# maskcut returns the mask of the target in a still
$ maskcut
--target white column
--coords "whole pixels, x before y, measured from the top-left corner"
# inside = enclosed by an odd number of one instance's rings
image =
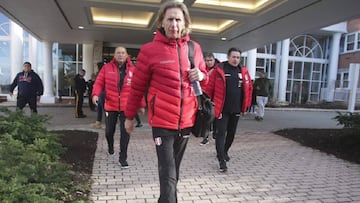
[[[250,75],[251,79],[255,80],[256,68],[256,63],[257,53],[257,49],[252,49],[248,51],[247,52],[247,58],[246,65],[248,69],[248,71]]]
[[[53,91],[53,76],[52,72],[53,68],[52,57],[52,44],[54,43],[50,42],[46,41],[47,42],[43,42],[44,50],[44,79],[43,77],[44,92],[43,96],[41,98],[41,103],[55,103],[55,99]]]
[[[37,44],[38,40],[32,36],[30,34],[29,36],[29,60],[32,65],[32,69],[36,72],[38,72],[38,68],[37,51]]]
[[[86,71],[85,80],[89,80],[94,72],[94,44],[92,43],[86,43],[88,44],[83,44],[82,48],[83,54],[83,69],[87,70]]]
[[[330,50],[330,56],[328,69],[327,80],[327,84],[325,100],[329,102],[335,101],[334,100],[334,96],[335,84],[337,76],[338,66],[339,53],[340,45],[341,33],[334,33],[331,41]]]
[[[11,21],[10,22],[10,59],[11,75],[11,79],[14,79],[17,73],[22,71],[23,69],[23,62],[24,64],[23,57],[23,29],[15,23]]]
[[[358,85],[359,77],[360,64],[356,64],[352,63],[351,62],[349,70],[350,88],[350,92],[348,106],[348,111],[350,112],[354,112],[355,110],[356,98],[356,94]]]
[[[288,72],[289,53],[289,51],[290,39],[286,39],[282,41],[281,64],[280,68],[279,87],[279,97],[278,101],[281,103],[286,103],[286,92]]]
[[[281,53],[281,41],[278,41],[276,45],[276,55],[275,72],[274,80],[273,95],[273,99],[274,101],[278,101],[279,99],[279,93],[278,95],[279,89],[279,81],[280,73],[281,59],[280,61]]]

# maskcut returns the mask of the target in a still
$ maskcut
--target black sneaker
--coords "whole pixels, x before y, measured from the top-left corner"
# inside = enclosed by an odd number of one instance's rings
[[[113,147],[109,147],[108,152],[108,154],[111,155],[109,156],[114,155],[114,151]]]
[[[134,127],[142,127],[144,125],[140,123],[139,123]]]
[[[226,162],[229,162],[230,160],[230,158],[228,154],[226,152],[224,158]]]
[[[126,160],[125,161],[119,160],[119,163],[121,167],[121,169],[128,169],[129,167],[129,166]]]
[[[220,166],[219,171],[222,172],[226,172],[227,170],[226,162],[224,161],[220,161]]]
[[[209,142],[208,139],[204,139],[202,140],[204,141],[200,142],[200,146],[206,145],[210,143]]]

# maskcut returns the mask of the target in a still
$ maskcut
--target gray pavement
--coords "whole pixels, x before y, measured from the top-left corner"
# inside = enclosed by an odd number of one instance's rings
[[[360,202],[360,165],[349,162],[307,147],[302,146],[295,142],[271,133],[272,131],[285,128],[340,128],[332,118],[336,115],[336,111],[290,109],[267,109],[264,121],[258,122],[253,119],[253,115],[247,115],[240,120],[237,133],[232,147],[229,153],[231,159],[228,165],[228,173],[218,173],[218,163],[216,159],[215,140],[210,140],[210,144],[203,146],[199,145],[201,138],[191,137],[181,165],[180,180],[178,184],[178,195],[179,203],[199,203],[242,202],[270,203],[285,202]],[[98,146],[96,151],[92,177],[93,181],[91,199],[96,203],[156,203],[159,193],[156,152],[151,136],[151,130],[146,121],[146,116],[142,117],[144,126],[135,130],[131,137],[128,153],[129,169],[121,170],[117,162],[118,156],[107,156],[107,147],[103,129],[97,130],[91,129],[89,124],[95,120],[95,112],[90,112],[88,108],[84,108],[88,118],[75,119],[73,115],[73,107],[67,105],[39,106],[39,113],[52,116],[49,125],[49,129],[75,129],[95,131],[99,132]],[[116,155],[119,149],[119,135],[116,135]]]

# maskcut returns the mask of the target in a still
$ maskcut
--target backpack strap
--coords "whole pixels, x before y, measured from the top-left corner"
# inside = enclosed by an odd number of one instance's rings
[[[190,39],[188,42],[188,57],[191,65],[191,69],[193,69],[195,67],[194,62],[194,44]],[[202,98],[199,96],[197,96],[198,106],[198,110],[202,110]]]
[[[188,42],[188,57],[191,65],[191,69],[195,67],[194,62],[194,45],[192,41],[190,39]]]

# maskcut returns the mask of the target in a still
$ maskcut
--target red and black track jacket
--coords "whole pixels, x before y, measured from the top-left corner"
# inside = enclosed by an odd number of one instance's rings
[[[121,90],[119,86],[120,76],[120,71],[118,67],[118,64],[115,59],[104,65],[98,75],[93,88],[92,95],[99,96],[104,89],[105,91],[105,104],[104,109],[107,111],[125,111],[129,94],[131,87],[132,79],[134,75],[135,66],[131,63],[130,57],[127,57],[126,62],[126,73]],[[145,107],[145,99],[140,103],[139,107]]]
[[[226,84],[225,75],[223,69],[223,63],[218,63],[214,68],[212,72],[209,76],[209,82],[205,89],[205,91],[215,104],[215,117],[220,119],[224,104],[226,95]],[[245,112],[251,106],[252,96],[252,88],[253,90],[252,82],[250,76],[246,67],[239,67],[239,74],[241,72],[242,76],[243,94],[243,98],[241,106],[241,112]]]

